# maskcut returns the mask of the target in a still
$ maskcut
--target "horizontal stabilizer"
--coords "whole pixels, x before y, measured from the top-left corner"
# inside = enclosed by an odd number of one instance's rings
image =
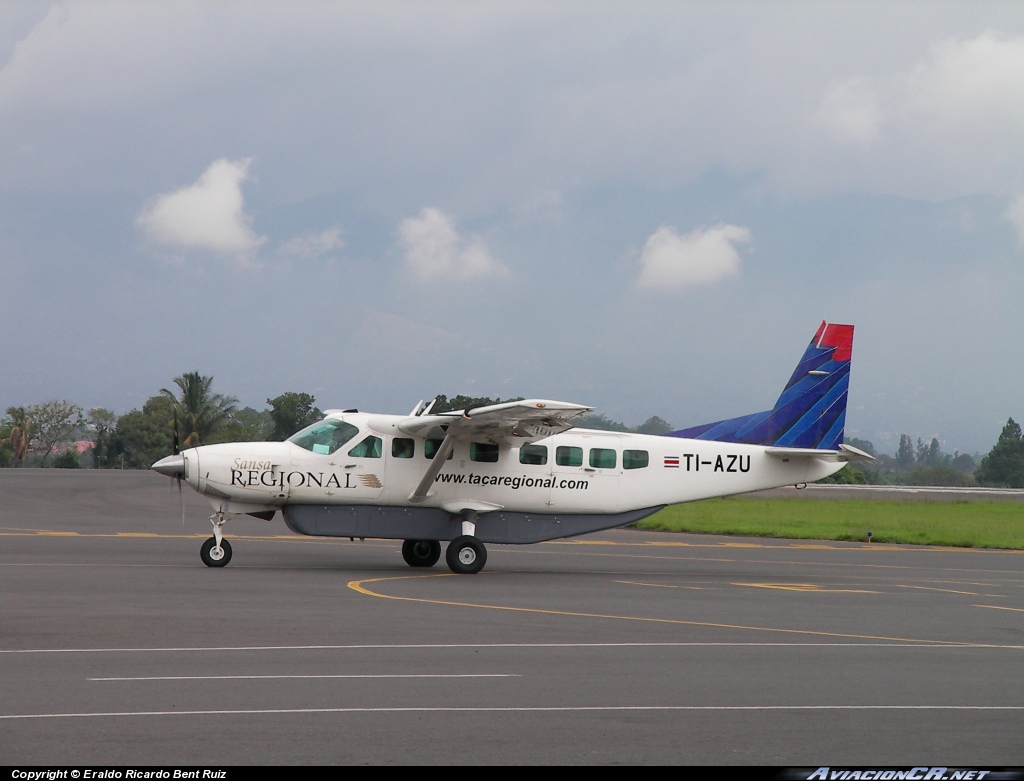
[[[838,450],[811,448],[768,447],[765,452],[770,456],[787,459],[794,458],[815,458],[826,461],[839,462],[871,461],[876,460],[873,456],[855,447],[841,443]]]

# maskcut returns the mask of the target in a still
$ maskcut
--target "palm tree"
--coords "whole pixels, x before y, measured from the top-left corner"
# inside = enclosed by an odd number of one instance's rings
[[[0,444],[10,444],[13,452],[13,456],[16,466],[21,466],[28,454],[31,436],[31,424],[24,407],[10,407],[7,411],[13,425],[9,436],[0,442]]]
[[[182,442],[182,447],[191,447],[203,444],[214,431],[228,421],[236,408],[237,398],[211,393],[212,376],[202,376],[197,371],[174,378],[174,382],[180,390],[180,399],[168,389],[161,389],[161,393],[171,400],[184,438]]]

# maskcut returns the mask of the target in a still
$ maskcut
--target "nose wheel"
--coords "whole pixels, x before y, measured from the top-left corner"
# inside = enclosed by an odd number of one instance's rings
[[[214,536],[205,541],[202,546],[200,552],[201,559],[207,567],[225,567],[231,559],[232,553],[231,544],[222,536],[222,527],[233,515],[226,517],[224,512],[221,510],[210,517]]]
[[[218,546],[216,537],[212,537],[205,541],[201,548],[200,553],[201,558],[204,564],[209,567],[225,567],[229,562],[232,555],[232,549],[230,543],[223,538]]]
[[[476,538],[465,534],[452,540],[449,544],[446,551],[446,561],[450,569],[457,574],[475,574],[481,571],[485,566],[487,557],[486,547]]]

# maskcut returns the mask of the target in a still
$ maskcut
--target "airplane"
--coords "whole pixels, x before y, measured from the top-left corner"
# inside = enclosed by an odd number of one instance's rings
[[[444,540],[446,564],[456,574],[475,574],[485,568],[488,544],[525,544],[570,537],[631,524],[674,504],[812,482],[832,474],[851,461],[872,460],[872,456],[843,442],[854,326],[822,322],[778,400],[770,410],[658,435],[613,432],[573,427],[573,420],[595,409],[591,406],[543,399],[530,399],[431,414],[432,403],[419,402],[409,415],[371,414],[353,409],[327,410],[325,417],[282,442],[247,442],[196,446],[161,459],[151,467],[157,472],[184,481],[211,502],[213,535],[201,547],[201,559],[208,567],[224,567],[233,552],[222,528],[226,522],[243,514],[270,521],[279,510],[287,527],[297,534],[332,537],[402,539],[402,556],[410,567],[431,567],[439,561]]]

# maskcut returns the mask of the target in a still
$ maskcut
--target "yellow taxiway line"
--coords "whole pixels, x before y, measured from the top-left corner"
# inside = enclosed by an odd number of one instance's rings
[[[824,637],[907,643],[924,643],[938,645],[969,647],[1005,647],[997,644],[980,644],[963,641],[931,640],[912,638],[772,627],[637,616],[591,613],[535,608],[507,606],[390,595],[371,590],[363,584],[391,582],[402,580],[447,577],[462,577],[447,573],[443,574],[399,576],[350,581],[347,586],[358,593],[376,598],[446,606],[505,611],[545,615],[690,626]]]

